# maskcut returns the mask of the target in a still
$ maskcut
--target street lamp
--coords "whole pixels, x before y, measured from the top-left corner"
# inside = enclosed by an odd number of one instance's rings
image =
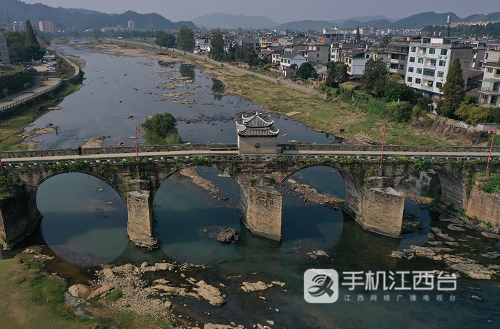
[[[380,164],[379,169],[382,169],[383,154],[385,138],[385,130],[386,126],[384,125],[380,127],[380,130],[383,131],[383,140],[381,152]]]
[[[488,169],[490,168],[490,164],[492,149],[494,141],[494,138],[496,134],[497,127],[496,127],[488,130],[488,134],[493,134],[492,139],[488,161],[487,167]]]
[[[135,138],[136,142],[136,165],[137,173],[139,173],[139,165],[138,148],[138,142],[137,133],[140,132],[140,127],[136,126],[135,132],[136,134]]]

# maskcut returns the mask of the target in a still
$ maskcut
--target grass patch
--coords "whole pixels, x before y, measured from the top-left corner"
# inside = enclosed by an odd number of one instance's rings
[[[105,318],[96,318],[91,320],[79,319],[74,317],[72,309],[64,303],[63,293],[67,288],[67,283],[62,279],[55,277],[49,277],[42,271],[43,265],[39,261],[14,259],[0,260],[0,291],[3,295],[0,299],[0,327],[11,329],[44,328],[57,329],[84,329],[95,328],[99,329],[112,328],[111,323],[115,322],[123,329],[159,328],[169,329],[174,327],[165,319],[148,316],[140,316],[133,312],[122,312],[111,319]]]
[[[166,320],[159,318],[155,318],[151,316],[149,317],[144,316],[138,317],[132,310],[127,312],[123,312],[118,316],[116,320],[121,329],[147,328],[170,329],[174,327]]]
[[[69,307],[65,307],[62,303],[64,301],[62,293],[66,287],[66,283],[62,279],[50,278],[44,275],[41,271],[41,263],[29,261],[25,264],[21,263],[20,260],[16,259],[0,260],[0,290],[2,293],[2,298],[0,298],[0,311],[1,327],[10,329],[41,328],[67,329],[80,328],[88,329],[95,321],[78,320],[74,319],[72,311]]]
[[[27,150],[27,145],[21,144],[25,140],[19,135],[23,134],[24,128],[28,125],[33,122],[39,117],[48,112],[47,108],[50,107],[55,106],[61,102],[63,98],[77,91],[80,86],[77,84],[64,84],[62,88],[52,97],[42,102],[32,106],[22,111],[10,118],[0,119],[0,151],[14,151]]]
[[[108,301],[112,302],[116,301],[122,297],[123,295],[122,291],[120,289],[116,289],[112,291],[106,298]]]

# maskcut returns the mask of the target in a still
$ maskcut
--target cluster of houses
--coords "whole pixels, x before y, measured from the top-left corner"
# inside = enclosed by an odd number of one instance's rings
[[[394,37],[388,44],[381,45],[380,38],[368,34],[356,40],[354,32],[323,29],[322,33],[314,37],[301,35],[287,36],[274,33],[237,38],[227,33],[224,40],[226,49],[237,43],[241,47],[253,47],[261,58],[267,57],[271,62],[272,67],[281,70],[283,76],[292,76],[296,74],[296,69],[290,69],[294,63],[298,69],[304,63],[309,62],[315,67],[320,77],[325,77],[328,62],[343,62],[347,67],[347,71],[353,81],[361,78],[369,58],[380,59],[385,63],[388,73],[400,75],[406,84],[415,90],[431,98],[438,99],[442,97],[442,89],[451,64],[455,58],[459,59],[469,94],[476,95],[481,105],[500,107],[500,42],[485,39],[444,37],[439,36],[425,37],[419,35]],[[196,38],[196,52],[210,51],[210,36],[201,36]]]

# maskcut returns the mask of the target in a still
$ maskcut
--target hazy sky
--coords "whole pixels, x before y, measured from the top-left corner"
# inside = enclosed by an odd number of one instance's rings
[[[478,13],[483,14],[500,11],[500,0],[494,0],[343,0],[312,0],[308,1],[298,0],[179,0],[43,0],[21,0],[27,3],[42,3],[54,7],[91,9],[108,13],[122,13],[127,10],[131,10],[141,13],[155,12],[172,21],[186,20],[212,13],[242,14],[252,16],[265,15],[277,22],[281,23],[298,20],[330,20],[360,16],[366,16],[383,15],[390,18],[403,18],[420,12],[433,11],[438,13],[453,12],[460,17]]]

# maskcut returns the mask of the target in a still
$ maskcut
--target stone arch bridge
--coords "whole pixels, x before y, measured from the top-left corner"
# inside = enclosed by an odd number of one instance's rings
[[[56,175],[69,172],[79,172],[94,176],[106,182],[117,191],[125,204],[128,212],[127,230],[130,240],[138,246],[154,247],[158,241],[153,223],[153,199],[162,182],[177,171],[190,166],[213,166],[231,175],[239,185],[241,198],[237,211],[246,227],[254,234],[276,240],[281,240],[282,195],[277,188],[295,173],[311,166],[329,166],[339,171],[345,181],[346,195],[344,211],[350,215],[366,230],[395,238],[400,237],[404,203],[404,196],[394,189],[401,179],[415,170],[435,170],[441,182],[441,202],[459,213],[494,223],[500,219],[500,198],[480,191],[474,187],[474,177],[478,173],[500,172],[499,150],[495,150],[490,169],[486,169],[489,149],[477,147],[439,147],[385,146],[384,159],[380,170],[380,147],[367,145],[277,145],[285,150],[282,154],[240,155],[235,144],[200,144],[193,145],[141,147],[138,162],[132,147],[84,149],[84,154],[79,156],[76,149],[15,152],[0,152],[6,176],[23,184],[10,184],[0,201],[0,241],[6,250],[11,248],[28,236],[37,226],[42,217],[36,206],[36,195],[39,184]]]

